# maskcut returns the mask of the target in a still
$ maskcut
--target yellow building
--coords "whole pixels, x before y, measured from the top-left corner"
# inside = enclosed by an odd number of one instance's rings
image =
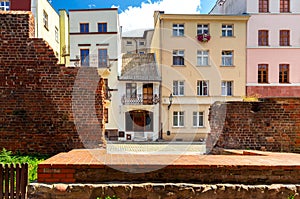
[[[70,54],[69,35],[69,20],[68,13],[65,11],[67,10],[61,9],[63,10],[59,10],[59,14],[60,36],[60,60],[60,64],[64,64],[67,66],[71,65],[70,64]]]
[[[246,62],[246,26],[249,16],[245,15],[236,16],[232,16],[189,14],[163,14],[165,13],[157,10],[154,14],[154,20],[155,28],[151,46],[152,51],[156,54],[156,59],[158,63],[162,79],[161,90],[161,106],[160,111],[162,139],[171,141],[200,141],[204,140],[210,131],[208,119],[209,109],[210,105],[217,101],[240,101],[245,94]]]

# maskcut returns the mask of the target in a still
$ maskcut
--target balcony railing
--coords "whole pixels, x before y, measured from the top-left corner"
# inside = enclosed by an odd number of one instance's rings
[[[126,95],[123,95],[121,101],[123,105],[154,105],[158,103],[159,102],[159,98],[158,95],[154,94],[155,95],[145,95],[139,94],[135,97],[126,97]]]
[[[110,61],[108,56],[100,57],[99,58],[97,54],[90,54],[90,55],[86,57],[82,60],[81,60],[79,55],[76,55],[76,59],[70,60],[70,61],[74,63],[74,66],[81,67],[89,67],[106,68],[110,68]]]

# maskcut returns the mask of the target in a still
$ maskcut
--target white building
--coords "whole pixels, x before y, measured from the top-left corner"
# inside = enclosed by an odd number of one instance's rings
[[[105,111],[106,123],[105,127],[107,136],[112,137],[116,137],[119,130],[119,118],[120,120],[119,110],[121,102],[118,93],[118,77],[121,73],[120,61],[121,59],[121,41],[119,21],[118,9],[114,8],[109,8],[105,9],[91,9],[69,10],[70,32],[70,66],[87,67],[97,67],[100,75],[105,79],[108,90],[109,90],[107,98]]]
[[[49,2],[48,0],[0,0],[0,10],[17,10],[30,11],[33,13],[35,24],[35,37],[44,39],[50,46],[53,50],[57,58],[60,60],[60,32],[61,27],[60,26],[60,17],[59,15]]]
[[[122,104],[120,107],[120,122],[118,140],[125,141],[154,141],[160,138],[159,115],[159,97],[160,95],[159,90],[161,79],[154,55],[149,53],[147,54],[127,54],[123,55],[122,64],[123,66],[121,75],[119,78],[119,98]]]
[[[153,35],[154,30],[152,29],[150,30],[145,30],[143,34],[144,35],[136,36],[126,35],[122,35],[122,53],[127,54],[145,54],[150,52],[151,43]]]

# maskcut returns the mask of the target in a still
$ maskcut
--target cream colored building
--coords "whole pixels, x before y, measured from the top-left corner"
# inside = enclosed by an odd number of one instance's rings
[[[132,36],[126,35],[128,36],[122,36],[122,53],[127,54],[146,54],[150,52],[150,48],[153,34],[154,30],[153,29],[151,30],[145,30],[142,36]]]
[[[65,65],[68,66],[70,65],[70,53],[69,34],[69,21],[68,12],[67,14],[66,10],[59,10],[60,22],[59,21],[60,27],[60,63]]]
[[[118,78],[121,74],[121,41],[118,10],[117,8],[104,8],[102,9],[87,9],[69,10],[70,30],[70,65],[78,67],[97,67],[100,76],[105,79],[106,85],[109,91],[106,100],[105,111],[106,125],[105,123],[106,135],[109,137],[116,137],[119,129],[120,112],[121,101],[118,95]]]
[[[235,16],[188,14],[164,14],[164,12],[156,11],[154,15],[155,28],[151,47],[156,56],[162,78],[161,91],[161,107],[160,111],[161,117],[162,138],[165,140],[182,141],[200,141],[204,140],[210,131],[208,118],[209,108],[211,104],[217,101],[240,101],[245,94],[246,62],[246,29],[248,16]],[[172,102],[170,102],[170,95],[172,95]]]

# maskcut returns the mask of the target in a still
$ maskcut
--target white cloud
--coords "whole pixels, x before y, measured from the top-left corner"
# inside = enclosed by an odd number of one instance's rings
[[[153,16],[154,11],[158,10],[163,11],[167,14],[199,14],[200,6],[200,0],[163,0],[156,2],[152,2],[149,0],[148,2],[142,3],[140,7],[129,7],[120,14],[120,23],[122,27],[124,33],[132,32],[136,30],[146,29],[150,29],[154,28],[153,21],[154,21]],[[138,35],[141,31],[137,31]]]

